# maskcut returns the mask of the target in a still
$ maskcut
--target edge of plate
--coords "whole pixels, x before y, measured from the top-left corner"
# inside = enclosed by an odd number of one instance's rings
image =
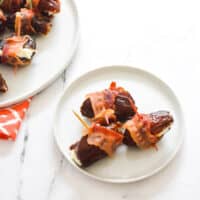
[[[74,11],[75,23],[76,24],[75,29],[76,29],[74,37],[74,44],[73,44],[71,53],[68,58],[68,60],[66,60],[66,64],[64,65],[63,66],[61,70],[60,70],[53,76],[44,84],[40,87],[31,92],[28,92],[21,96],[16,98],[13,98],[13,100],[4,101],[2,104],[0,101],[0,108],[1,108],[16,104],[26,99],[35,95],[40,92],[46,88],[57,79],[64,70],[68,68],[73,58],[74,57],[79,43],[80,35],[79,19],[78,10],[76,4],[74,0],[70,0],[70,3],[73,10]]]
[[[159,77],[148,71],[143,69],[131,66],[125,65],[112,65],[110,66],[98,67],[94,69],[81,74],[81,75],[71,81],[65,88],[61,96],[60,97],[56,107],[54,118],[53,133],[54,138],[56,142],[56,144],[60,152],[61,152],[71,165],[75,167],[78,171],[87,176],[96,180],[103,182],[114,183],[118,184],[123,183],[127,183],[136,182],[150,177],[156,174],[166,167],[167,167],[170,162],[174,159],[178,152],[183,142],[183,140],[185,133],[185,123],[182,106],[178,98],[170,86],[162,80]],[[123,68],[135,70],[145,73],[149,76],[150,76],[156,79],[160,82],[167,88],[174,98],[178,106],[179,113],[181,118],[181,122],[183,123],[181,130],[182,132],[181,137],[177,146],[175,150],[169,159],[168,159],[159,167],[152,171],[152,172],[136,178],[116,179],[106,178],[102,178],[92,174],[79,167],[73,162],[68,154],[62,151],[61,147],[59,146],[58,141],[56,134],[56,119],[58,112],[60,104],[61,104],[65,94],[67,90],[75,85],[77,81],[78,81],[83,78],[83,77],[100,70],[112,69],[110,68],[120,69],[118,68]]]

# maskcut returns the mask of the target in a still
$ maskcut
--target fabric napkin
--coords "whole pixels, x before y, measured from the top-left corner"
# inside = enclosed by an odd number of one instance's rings
[[[11,140],[15,140],[20,128],[22,122],[29,107],[31,100],[32,99],[28,99],[24,101],[15,105],[5,108],[0,109],[0,139]]]

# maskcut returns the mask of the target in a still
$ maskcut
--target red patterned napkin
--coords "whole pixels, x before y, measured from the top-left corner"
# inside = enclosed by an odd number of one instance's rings
[[[0,139],[13,140],[15,140],[20,127],[23,119],[24,119],[25,115],[30,104],[31,99],[28,99],[18,104],[5,108],[0,109]]]

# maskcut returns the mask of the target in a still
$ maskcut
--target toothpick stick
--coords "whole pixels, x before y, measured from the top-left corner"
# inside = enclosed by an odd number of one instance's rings
[[[28,0],[28,5],[31,10],[33,8],[33,4],[32,0]]]
[[[21,34],[21,16],[18,12],[16,15],[15,24],[15,31],[17,36],[20,36]]]
[[[79,114],[74,111],[72,111],[73,113],[76,117],[87,130],[89,130],[90,127],[88,125],[79,115]]]
[[[4,1],[5,0],[0,0],[0,6]]]

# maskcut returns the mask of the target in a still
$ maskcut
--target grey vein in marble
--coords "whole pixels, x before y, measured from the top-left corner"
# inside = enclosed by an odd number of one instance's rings
[[[62,155],[61,155],[59,163],[57,170],[55,170],[55,172],[50,182],[49,187],[47,194],[47,200],[49,200],[55,184],[57,177],[63,165],[64,160],[64,156]]]
[[[66,75],[67,69],[65,69],[62,74],[61,77],[64,84],[65,84],[66,80]]]
[[[21,190],[23,183],[22,179],[20,179],[18,185],[18,191],[17,196],[17,200],[23,200],[23,198],[21,196]]]
[[[22,150],[20,154],[20,164],[19,175],[20,173],[19,178],[18,186],[17,195],[17,200],[22,200],[23,198],[21,196],[21,190],[23,185],[23,181],[21,175],[22,169],[23,167],[26,154],[26,150],[27,144],[29,137],[28,130],[26,127],[25,134],[23,140],[23,146]]]
[[[26,153],[26,148],[29,136],[28,133],[28,132],[27,130],[24,136],[24,140],[23,147],[22,151],[20,155],[20,161],[21,165],[23,165]]]

